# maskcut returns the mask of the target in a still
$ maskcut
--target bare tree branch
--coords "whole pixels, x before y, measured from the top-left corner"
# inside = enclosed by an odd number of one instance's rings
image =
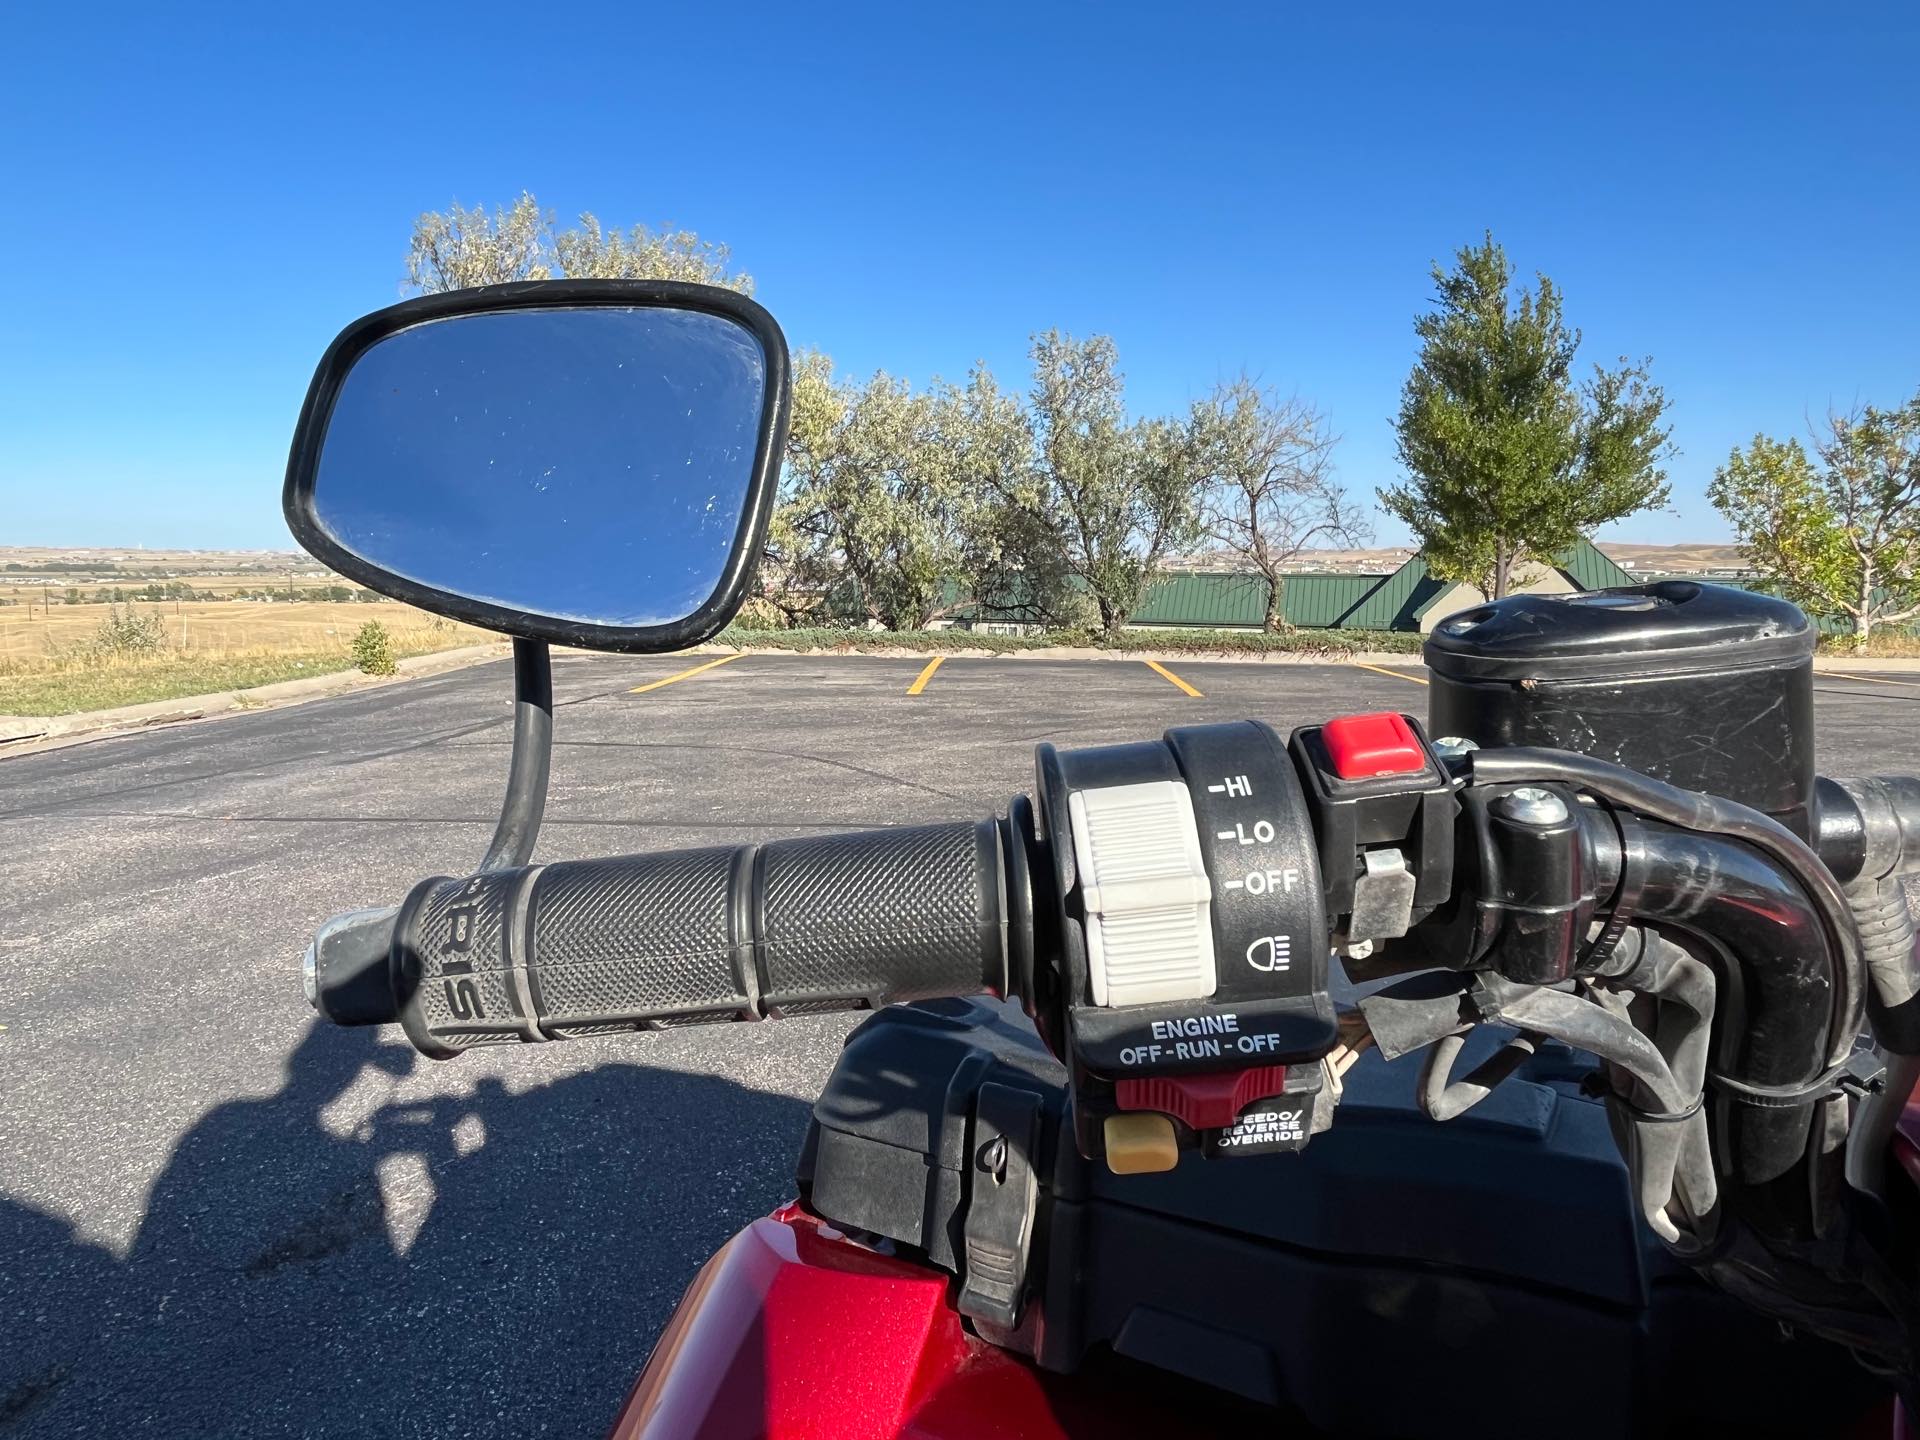
[[[1284,573],[1309,546],[1334,542],[1346,545],[1365,543],[1370,528],[1363,514],[1334,479],[1331,458],[1337,440],[1321,411],[1300,397],[1281,397],[1242,374],[1195,407],[1192,428],[1206,488],[1202,514],[1206,534],[1261,575],[1268,586],[1266,629],[1284,628]]]

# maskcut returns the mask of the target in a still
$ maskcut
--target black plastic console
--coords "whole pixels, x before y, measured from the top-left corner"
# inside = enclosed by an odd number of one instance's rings
[[[798,1178],[807,1204],[847,1230],[878,1237],[957,1276],[956,1302],[982,1333],[1054,1370],[1073,1371],[1102,1348],[1287,1410],[1337,1434],[1646,1435],[1686,1428],[1814,1435],[1870,1404],[1875,1382],[1839,1349],[1782,1331],[1674,1265],[1638,1227],[1603,1107],[1579,1093],[1592,1062],[1553,1044],[1467,1116],[1442,1126],[1419,1115],[1413,1093],[1418,1067],[1368,1057],[1347,1074],[1338,1122],[1305,1153],[1209,1159],[1190,1152],[1167,1174],[1116,1176],[1078,1156],[1067,1116],[1066,1074],[1014,1006],[956,999],[882,1009],[856,1029],[817,1104]],[[1475,1049],[1501,1043],[1494,1027],[1481,1027]]]

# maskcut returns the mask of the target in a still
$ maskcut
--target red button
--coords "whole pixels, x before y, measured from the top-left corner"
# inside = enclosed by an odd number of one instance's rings
[[[1175,1116],[1195,1130],[1218,1129],[1233,1125],[1243,1108],[1255,1101],[1284,1092],[1288,1066],[1255,1066],[1244,1070],[1170,1077],[1132,1078],[1116,1080],[1116,1104],[1122,1110],[1151,1110]]]
[[[1405,717],[1395,712],[1340,717],[1326,722],[1321,733],[1337,777],[1350,780],[1416,773],[1428,768],[1423,747]]]

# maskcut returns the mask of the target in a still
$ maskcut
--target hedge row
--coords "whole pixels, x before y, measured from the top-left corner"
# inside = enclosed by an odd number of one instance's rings
[[[980,652],[998,654],[1059,647],[1202,654],[1292,654],[1342,656],[1368,651],[1418,654],[1424,637],[1412,633],[1321,629],[1305,629],[1276,633],[1190,629],[1130,630],[1111,636],[1088,630],[1052,630],[1031,634],[1001,634],[963,629],[892,631],[842,628],[766,629],[731,627],[720,634],[715,643],[743,648],[801,651],[857,651]]]

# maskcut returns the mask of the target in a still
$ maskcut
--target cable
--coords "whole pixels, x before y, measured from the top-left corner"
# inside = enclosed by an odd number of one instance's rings
[[[1742,840],[1774,858],[1799,881],[1822,916],[1836,960],[1827,1052],[1829,1065],[1840,1064],[1850,1054],[1865,1010],[1865,967],[1858,930],[1843,890],[1808,843],[1765,814],[1744,805],[1678,787],[1601,760],[1571,752],[1533,747],[1507,747],[1474,751],[1468,757],[1473,783],[1517,784],[1556,781],[1580,787],[1616,803],[1681,828]]]
[[[1628,1143],[1622,1144],[1637,1191],[1658,1210],[1667,1227],[1654,1226],[1668,1244],[1685,1254],[1696,1250],[1712,1237],[1696,1232],[1715,1212],[1719,1197],[1707,1114],[1699,1107],[1707,1075],[1718,984],[1712,967],[1666,936],[1637,925],[1626,933],[1639,948],[1633,965],[1620,974],[1589,980],[1595,1002],[1631,1021],[1628,1008],[1636,996],[1644,996],[1656,1006],[1653,1041],[1667,1060],[1682,1093],[1691,1097],[1692,1114],[1678,1124],[1639,1121],[1623,1107],[1615,1107],[1615,1121]],[[1668,1213],[1677,1202],[1691,1234],[1683,1233]]]
[[[1441,1123],[1455,1118],[1482,1101],[1520,1066],[1535,1054],[1543,1035],[1522,1031],[1461,1080],[1451,1080],[1451,1069],[1466,1040],[1464,1033],[1445,1036],[1433,1043],[1420,1076],[1419,1103],[1424,1115]]]

